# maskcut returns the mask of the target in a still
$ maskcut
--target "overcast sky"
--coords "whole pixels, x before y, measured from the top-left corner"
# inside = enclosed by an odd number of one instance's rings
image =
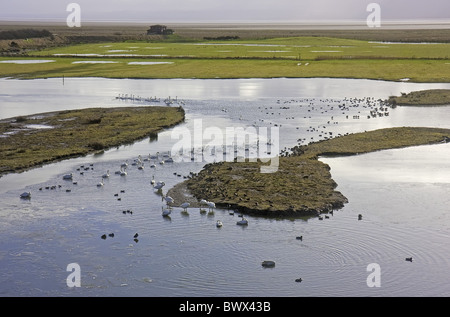
[[[368,3],[377,2],[381,8],[381,19],[386,20],[445,20],[450,23],[450,0],[377,0],[242,0],[124,0],[0,0],[0,20],[30,20],[65,21],[68,15],[66,8],[69,3],[74,2],[80,4],[82,21],[157,22],[295,22],[321,21],[328,22],[357,20],[365,21],[368,14],[366,10]]]

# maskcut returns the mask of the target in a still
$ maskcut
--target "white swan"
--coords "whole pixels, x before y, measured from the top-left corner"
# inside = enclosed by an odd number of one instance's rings
[[[174,199],[171,197],[166,195],[165,198],[164,198],[167,204],[168,205],[174,203]]]
[[[248,225],[248,220],[245,218],[243,216],[241,220],[237,221],[237,225]]]
[[[207,201],[207,204],[211,212],[211,209],[214,209],[216,206],[214,202]]]
[[[103,178],[97,185],[97,187],[102,187],[104,185],[103,180]]]
[[[102,175],[102,178],[107,178],[111,175],[110,174],[108,169],[106,173]]]
[[[63,179],[68,180],[72,180],[73,178],[73,174],[71,173],[69,174],[67,174],[63,176]]]
[[[179,206],[185,210],[183,211],[187,211],[187,209],[190,205],[190,203],[186,202],[182,204]]]
[[[222,221],[221,220],[217,220],[216,222],[216,226],[218,227],[222,227],[223,225]]]
[[[165,183],[163,182],[157,182],[154,186],[154,188],[159,190],[163,188],[165,185]]]
[[[162,206],[162,216],[166,217],[170,215],[171,214],[171,210],[169,209],[164,209]]]
[[[29,192],[23,192],[20,196],[20,198],[27,199],[31,198],[31,193]]]

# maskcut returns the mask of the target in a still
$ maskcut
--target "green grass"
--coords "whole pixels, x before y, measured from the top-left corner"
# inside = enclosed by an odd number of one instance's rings
[[[1,63],[0,77],[30,78],[67,77],[143,78],[274,78],[279,77],[302,78],[318,77],[379,79],[394,81],[407,78],[414,82],[450,82],[450,44],[398,44],[372,43],[367,41],[322,37],[292,37],[257,40],[210,41],[186,42],[133,42],[82,44],[48,49],[32,53],[34,58],[42,58],[56,60],[52,63],[19,65]],[[113,64],[73,64],[75,61],[104,60],[117,62]],[[127,63],[136,61],[155,61],[172,63],[161,65],[131,65]],[[76,57],[72,54],[94,54],[111,56],[96,56]],[[25,58],[23,57],[3,57],[0,61]],[[122,54],[134,54],[139,56],[117,56]]]
[[[110,55],[133,54],[146,56],[151,55],[164,55],[171,58],[184,56],[200,58],[240,58],[244,57],[267,58],[277,58],[314,60],[318,58],[344,58],[354,57],[391,58],[446,59],[450,58],[450,44],[443,43],[437,44],[391,44],[357,40],[322,37],[291,37],[289,38],[278,38],[259,40],[207,41],[185,42],[140,42],[108,43],[82,44],[45,50],[35,53],[40,56],[54,56],[54,54],[89,54]]]
[[[450,141],[450,129],[426,128],[391,128],[353,134],[294,148],[292,155],[281,157],[278,171],[274,173],[260,173],[260,163],[250,163],[224,162],[208,165],[195,177],[168,191],[170,195],[180,197],[180,192],[189,192],[196,200],[204,199],[214,201],[218,206],[225,207],[230,206],[243,212],[276,217],[314,215],[341,207],[348,201],[341,193],[335,190],[336,184],[331,177],[328,165],[317,160],[319,156],[330,155],[335,156],[350,155],[394,148],[431,144]]]
[[[118,108],[94,108],[65,111],[0,120],[0,171],[0,175],[11,172],[16,172],[56,161],[73,157],[82,156],[132,142],[141,139],[155,136],[157,132],[165,128],[176,124],[184,120],[184,112],[183,108],[167,107],[122,107]],[[45,125],[53,128],[43,129],[27,128],[28,125]]]
[[[252,78],[275,78],[279,77],[298,78],[328,77],[333,78],[352,78],[397,81],[407,77],[413,82],[450,82],[450,65],[444,61],[438,60],[339,60],[309,61],[309,65],[305,66],[305,61],[299,66],[297,61],[282,60],[232,59],[116,59],[101,59],[118,62],[114,64],[72,64],[72,62],[87,60],[78,58],[56,58],[53,63],[20,65],[16,64],[2,64],[0,70],[0,77],[7,77],[31,79],[36,78],[75,77],[133,78]],[[129,65],[128,62],[147,61],[168,62],[172,64],[152,65]],[[13,58],[0,58],[0,61],[10,60]]]

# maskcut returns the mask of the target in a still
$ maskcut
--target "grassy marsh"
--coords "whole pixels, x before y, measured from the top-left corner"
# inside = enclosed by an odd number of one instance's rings
[[[123,59],[105,58],[101,61],[113,61],[118,62],[113,64],[73,64],[73,62],[87,60],[78,58],[55,58],[55,62],[36,64],[2,64],[0,71],[0,77],[8,77],[29,79],[38,78],[81,77],[128,78],[167,78],[198,78],[202,79],[217,78],[275,78],[279,77],[296,78],[315,78],[319,77],[334,78],[352,78],[397,81],[407,78],[413,82],[450,82],[450,65],[441,60],[328,60],[304,62],[300,66],[298,61],[270,59],[140,59],[133,58]],[[168,62],[168,64],[152,65],[129,65],[128,62],[141,62],[144,61]],[[0,58],[0,61],[10,60],[13,58]]]
[[[32,78],[63,77],[150,78],[262,78],[283,77],[300,78],[321,77],[378,79],[396,81],[406,78],[414,82],[450,82],[450,43],[434,43],[430,44],[377,42],[329,37],[284,37],[286,38],[246,39],[226,41],[180,41],[165,40],[88,43],[45,49],[28,53],[20,56],[0,58],[0,61],[23,58],[42,58],[56,60],[52,63],[20,65],[2,63],[0,77]],[[150,61],[167,62],[171,64],[138,66],[128,64],[136,61]],[[73,63],[87,60],[116,62],[109,64],[81,64]]]
[[[93,108],[47,113],[0,120],[0,175],[11,172],[17,172],[41,165],[68,158],[82,156],[95,152],[104,150],[141,139],[155,136],[160,130],[184,121],[184,112],[183,108],[167,107],[151,107]]]
[[[391,96],[388,101],[393,105],[406,106],[425,106],[429,105],[433,106],[442,105],[450,105],[450,89],[431,89],[433,90],[415,91],[411,92],[407,94],[403,94],[400,96]]]

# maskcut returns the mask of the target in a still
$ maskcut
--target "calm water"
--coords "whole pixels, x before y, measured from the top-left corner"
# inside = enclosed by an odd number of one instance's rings
[[[350,201],[345,207],[324,219],[271,219],[249,216],[248,227],[237,226],[238,214],[230,215],[228,210],[215,210],[214,215],[201,215],[198,208],[188,208],[188,214],[175,207],[169,219],[161,217],[162,198],[150,184],[151,179],[165,181],[164,193],[191,172],[198,172],[205,164],[188,162],[158,164],[152,169],[147,161],[143,170],[130,166],[126,177],[113,174],[126,159],[130,163],[140,155],[168,152],[177,140],[170,137],[173,129],[160,133],[156,141],[146,140],[107,151],[104,155],[83,157],[0,178],[0,295],[5,296],[345,296],[450,296],[449,260],[450,217],[448,213],[450,185],[450,145],[446,144],[385,151],[345,158],[322,158],[330,167],[338,188]],[[98,106],[105,107],[138,104],[116,100],[118,94],[180,98],[185,101],[186,122],[179,126],[192,131],[200,118],[204,129],[247,126],[268,127],[279,126],[281,148],[317,140],[330,133],[334,135],[394,126],[433,126],[450,128],[449,107],[389,109],[389,116],[367,119],[367,115],[375,103],[365,98],[382,99],[414,90],[433,88],[450,88],[448,84],[391,83],[365,80],[308,79],[185,80],[110,80],[94,79],[64,79],[54,79],[23,81],[0,79],[0,118],[50,111]],[[81,268],[81,288],[69,288],[66,283],[68,263],[78,263]],[[381,287],[368,287],[366,281],[369,273],[366,266],[376,262],[381,268]],[[95,186],[108,169],[111,174],[102,187]],[[275,260],[275,268],[262,268],[262,260]],[[30,201],[18,197],[24,190],[33,193]],[[71,172],[77,184],[62,179],[62,175]],[[82,175],[76,168],[94,165]],[[225,225],[217,229],[215,223],[219,218]],[[103,241],[101,234],[115,233]],[[137,242],[132,239],[136,232],[139,236]],[[413,262],[404,261],[406,257],[413,257]],[[304,280],[300,283],[294,282],[299,276]],[[44,189],[54,185],[56,189]]]

